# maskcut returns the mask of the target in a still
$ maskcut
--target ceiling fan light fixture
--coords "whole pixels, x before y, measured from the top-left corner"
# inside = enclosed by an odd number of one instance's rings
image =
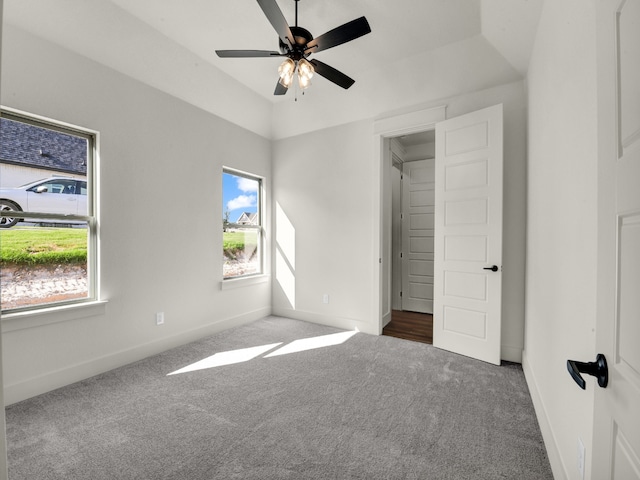
[[[296,68],[296,64],[291,58],[287,58],[278,68],[278,73],[280,77],[279,83],[285,87],[289,88],[292,82],[294,73]]]
[[[297,69],[298,73],[298,80],[301,91],[307,88],[311,85],[311,79],[315,71],[314,67],[310,62],[303,58],[298,61]]]
[[[303,58],[299,60],[298,65],[298,69],[299,75],[308,76],[306,77],[311,78],[315,72],[315,70],[312,64],[307,60]]]

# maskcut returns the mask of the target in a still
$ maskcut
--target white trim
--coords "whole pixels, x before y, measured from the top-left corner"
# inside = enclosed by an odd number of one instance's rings
[[[267,242],[265,238],[265,225],[267,216],[265,185],[265,177],[235,169],[223,165],[222,170],[221,184],[224,196],[224,174],[256,181],[258,183],[257,200],[256,224],[242,225],[242,228],[248,228],[256,230],[258,238],[257,247],[258,255],[259,273],[255,276],[266,275],[267,265],[266,260],[268,256],[266,253],[267,246]],[[241,226],[236,222],[228,222],[230,226]],[[242,277],[231,277],[223,280],[223,284],[229,280]],[[226,205],[222,204],[222,214],[224,215]],[[222,238],[224,244],[224,230]],[[253,212],[243,212],[243,214],[248,213],[255,213]],[[221,290],[226,288],[221,285]]]
[[[223,280],[220,284],[220,289],[224,290],[243,287],[264,283],[269,281],[270,277],[268,274],[261,274],[257,275],[242,277],[234,277],[227,279]]]
[[[385,117],[375,120],[374,125],[374,134],[380,135],[386,137],[392,137],[421,132],[427,130],[437,122],[446,119],[446,104],[438,107]]]
[[[94,316],[105,314],[107,301],[88,301],[42,307],[36,309],[20,311],[11,313],[3,313],[1,317],[1,326],[3,334],[10,332],[37,327]]]
[[[501,344],[501,360],[504,360],[510,362],[518,363],[522,364],[522,355],[523,351],[521,346],[517,346]]]
[[[87,199],[87,215],[66,215],[23,212],[24,218],[60,219],[65,220],[86,222],[88,234],[87,245],[87,265],[88,293],[87,298],[75,301],[61,302],[54,304],[38,304],[28,307],[20,308],[18,312],[12,313],[10,309],[2,315],[4,324],[4,319],[18,318],[18,314],[35,314],[39,312],[50,314],[57,308],[65,309],[73,304],[81,307],[93,304],[99,304],[100,287],[100,253],[98,196],[99,148],[99,131],[71,124],[39,115],[8,107],[0,106],[0,116],[18,122],[44,129],[54,130],[64,134],[76,136],[86,139],[88,145],[87,158],[87,171],[84,177],[86,181],[88,190]],[[32,321],[28,327],[33,326],[38,326],[37,322]],[[63,319],[41,324],[54,323],[67,320]],[[83,176],[76,174],[73,178]]]
[[[552,471],[555,480],[568,480],[569,477],[563,463],[558,444],[552,430],[549,418],[541,395],[538,389],[534,374],[528,361],[526,351],[522,351],[522,367],[526,382],[528,387],[538,422],[542,435],[545,447]]]
[[[383,215],[384,209],[383,203],[387,200],[384,195],[385,188],[384,167],[385,154],[384,150],[385,140],[393,137],[421,132],[434,129],[436,123],[446,119],[446,105],[402,114],[392,115],[375,120],[374,125],[374,162],[378,162],[373,174],[373,215],[372,248],[373,256],[372,260],[375,264],[373,272],[371,316],[377,324],[373,333],[380,334],[390,312],[383,312],[383,286],[382,269],[384,260],[389,263],[391,252],[383,252],[384,236],[388,233],[383,231],[384,221]]]
[[[346,330],[352,330],[356,329],[362,333],[377,335],[377,332],[371,330],[371,323],[355,319],[333,315],[320,314],[313,312],[306,311],[298,309],[284,308],[274,308],[272,315],[323,325]]]
[[[88,128],[79,126],[69,123],[32,113],[2,105],[0,105],[0,110],[8,113],[14,116],[19,117],[27,123],[31,120],[42,123],[46,123],[52,126],[61,128],[63,131],[70,130],[82,135],[89,135],[94,136],[98,134],[98,131]]]

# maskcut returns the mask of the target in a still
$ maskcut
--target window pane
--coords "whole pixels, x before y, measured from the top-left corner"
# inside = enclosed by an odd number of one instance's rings
[[[224,206],[223,215],[223,278],[229,278],[262,273],[261,253],[260,194],[261,180],[257,178],[246,175],[223,171],[223,202]]]
[[[0,120],[0,228],[0,271],[1,307],[3,311],[52,305],[58,303],[95,298],[96,233],[90,194],[95,186],[91,183],[95,145],[93,133],[17,113],[3,111]]]
[[[16,209],[31,212],[88,215],[86,180],[88,170],[90,145],[88,136],[82,136],[40,123],[34,124],[3,117],[0,121],[0,148],[2,152],[0,187],[0,198],[7,201]]]
[[[246,228],[233,228],[223,234],[224,265],[223,270],[223,274],[224,278],[260,273],[260,262],[258,249],[259,241],[258,230]]]
[[[69,300],[84,299],[89,296],[87,268],[87,248],[89,231],[87,223],[83,223],[72,227],[19,226],[8,229],[0,229],[0,280],[2,310],[55,303]]]

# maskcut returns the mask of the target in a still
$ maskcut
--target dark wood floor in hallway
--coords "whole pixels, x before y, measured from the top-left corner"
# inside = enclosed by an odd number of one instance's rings
[[[391,336],[408,340],[430,344],[433,344],[433,315],[415,312],[393,310],[391,320],[383,330],[383,335]]]

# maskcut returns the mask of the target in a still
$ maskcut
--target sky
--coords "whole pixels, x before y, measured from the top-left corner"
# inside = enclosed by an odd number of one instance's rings
[[[258,184],[259,181],[223,172],[223,220],[224,214],[228,209],[229,213],[229,222],[236,222],[243,212],[257,212]]]

